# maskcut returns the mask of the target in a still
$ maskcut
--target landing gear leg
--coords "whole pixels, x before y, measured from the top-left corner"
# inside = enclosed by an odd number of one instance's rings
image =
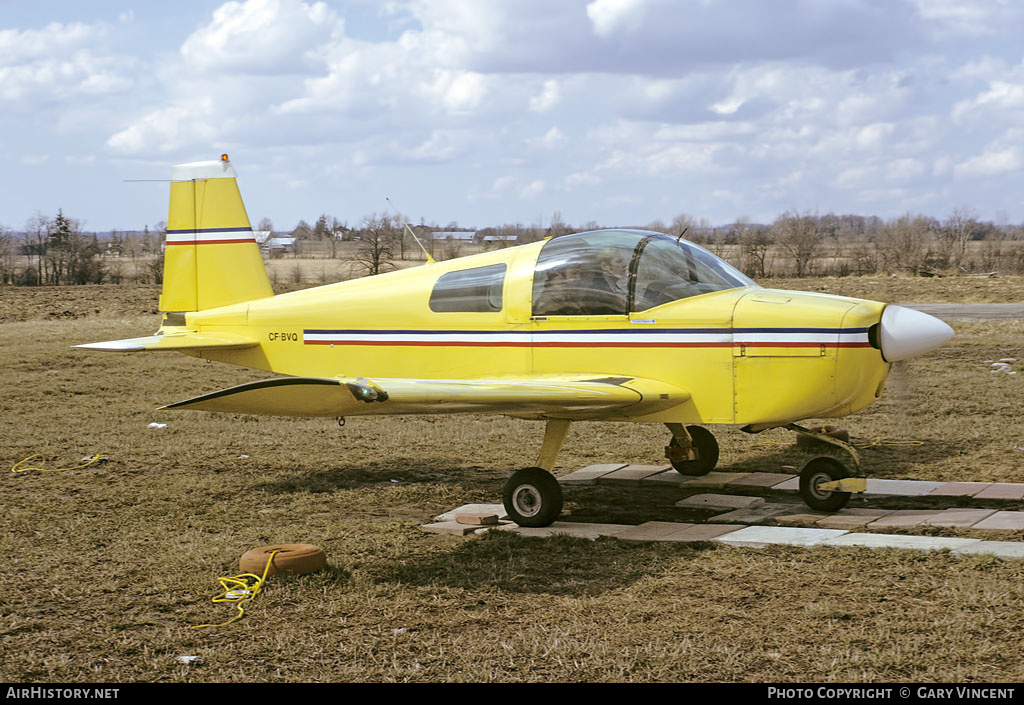
[[[813,458],[804,465],[800,473],[800,497],[811,509],[833,512],[842,509],[848,502],[852,492],[864,492],[866,488],[866,480],[860,476],[860,459],[856,449],[851,444],[822,433],[789,423],[786,428],[835,446],[847,452],[853,461],[854,471],[849,470],[843,463],[836,459],[828,456]]]
[[[547,423],[544,436],[536,467],[520,469],[505,483],[503,494],[503,503],[509,518],[519,525],[526,527],[542,527],[547,526],[557,519],[562,509],[563,501],[561,486],[551,472],[570,426],[570,420],[550,419]]]
[[[549,419],[546,423],[544,438],[537,462],[537,466],[549,472],[553,470],[557,458],[568,432],[571,422],[564,419]]]
[[[685,426],[679,423],[665,423],[673,435],[669,445],[665,448],[666,456],[675,470],[681,474],[689,476],[699,476],[707,474],[717,465],[719,454],[719,446],[713,434],[701,426]]]

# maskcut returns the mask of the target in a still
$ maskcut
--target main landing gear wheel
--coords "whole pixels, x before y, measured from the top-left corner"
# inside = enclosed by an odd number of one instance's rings
[[[802,500],[812,509],[820,511],[833,512],[840,510],[846,505],[850,498],[851,492],[828,491],[818,489],[818,485],[851,477],[852,473],[840,462],[830,457],[818,457],[805,464],[800,473],[800,495]]]
[[[557,480],[550,472],[538,467],[519,469],[505,484],[503,494],[503,503],[509,518],[519,525],[525,527],[542,527],[550,525],[561,513],[563,502],[562,490]]]
[[[692,425],[685,427],[692,440],[693,447],[697,456],[695,460],[674,460],[670,458],[671,465],[678,473],[689,476],[702,476],[711,471],[717,464],[719,457],[719,445],[713,434],[704,427]],[[679,440],[673,435],[668,448],[680,447]]]

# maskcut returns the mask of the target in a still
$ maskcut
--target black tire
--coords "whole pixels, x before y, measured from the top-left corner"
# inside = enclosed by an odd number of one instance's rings
[[[827,491],[818,490],[817,486],[823,483],[842,479],[853,476],[841,462],[829,457],[818,457],[805,464],[800,473],[800,495],[802,500],[812,509],[820,511],[834,512],[843,508],[850,499],[851,493],[847,492]]]
[[[719,458],[719,445],[713,434],[701,426],[692,425],[685,427],[691,437],[694,449],[697,456],[696,460],[680,461],[670,460],[671,465],[678,473],[688,476],[703,476],[715,468]],[[670,447],[678,447],[678,440],[673,436],[670,442]]]
[[[557,519],[561,512],[563,504],[562,490],[557,480],[550,472],[538,467],[519,469],[505,484],[503,494],[503,503],[509,518],[521,527],[546,527]]]

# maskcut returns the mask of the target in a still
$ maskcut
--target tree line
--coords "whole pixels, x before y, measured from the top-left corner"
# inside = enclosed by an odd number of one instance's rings
[[[658,220],[636,227],[682,237],[708,248],[754,278],[894,274],[929,275],[988,272],[1024,275],[1024,226],[980,220],[969,208],[956,208],[944,220],[912,212],[889,219],[872,216],[785,212],[767,224],[755,223],[744,217],[722,227],[682,213],[667,224]],[[343,255],[356,261],[368,275],[393,269],[395,260],[423,258],[403,228],[403,220],[380,213],[365,217],[358,227],[352,228],[330,216],[322,215],[313,227],[302,221],[292,233],[300,243],[331,240],[331,258],[339,257],[338,243],[355,240],[358,244]],[[477,230],[472,246],[463,240],[435,239],[430,235],[441,229],[436,225],[411,225],[434,259],[448,259],[482,249],[528,243],[550,237],[606,227],[594,221],[573,228],[555,211],[548,225],[512,223]],[[459,231],[458,223],[449,223],[443,231]]]
[[[1024,275],[1024,226],[980,220],[969,208],[958,208],[942,219],[911,213],[888,219],[871,216],[785,212],[766,225],[742,218],[721,227],[683,213],[667,224],[657,220],[637,227],[683,237],[705,247],[754,278],[894,274],[928,275],[996,272]],[[508,223],[469,232],[453,221],[443,227],[422,222],[412,226],[402,216],[383,213],[368,214],[355,227],[324,213],[310,225],[302,219],[291,231],[277,232],[269,218],[261,219],[255,230],[289,236],[292,257],[316,257],[349,260],[356,275],[374,275],[397,268],[402,260],[423,260],[426,256],[410,234],[414,232],[431,257],[439,260],[603,227],[594,220],[574,228],[556,211],[546,224]],[[0,285],[41,285],[161,282],[164,222],[140,232],[113,232],[101,239],[96,233],[84,233],[79,222],[60,211],[52,218],[39,214],[29,220],[22,234],[0,227]],[[266,247],[267,256],[280,256],[281,251]]]
[[[40,285],[91,284],[103,283],[106,278],[106,268],[102,259],[104,248],[96,233],[83,233],[79,222],[66,216],[60,208],[54,218],[38,214],[30,219],[20,239],[5,228],[0,227],[0,282],[4,285]]]

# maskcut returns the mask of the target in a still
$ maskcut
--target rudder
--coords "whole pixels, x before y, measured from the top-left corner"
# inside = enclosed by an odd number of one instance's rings
[[[163,286],[159,308],[166,312],[182,312],[202,310],[273,296],[273,291],[237,185],[236,173],[224,154],[220,161],[194,162],[173,167],[165,252]]]

